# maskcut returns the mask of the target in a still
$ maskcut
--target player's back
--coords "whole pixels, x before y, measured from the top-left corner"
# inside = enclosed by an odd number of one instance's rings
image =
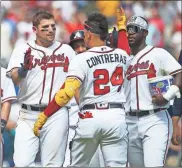
[[[117,103],[125,102],[126,100],[123,89],[124,75],[124,74],[126,70],[127,58],[128,56],[126,52],[120,49],[113,49],[109,47],[104,46],[100,47],[95,47],[91,49],[84,53],[77,55],[77,58],[74,59],[77,60],[74,66],[78,66],[74,69],[79,69],[75,75],[76,76],[82,80],[82,85],[80,89],[80,107],[81,107],[86,104],[89,104],[103,102],[103,103],[108,102],[119,102]],[[73,72],[69,72],[70,75],[74,74]]]

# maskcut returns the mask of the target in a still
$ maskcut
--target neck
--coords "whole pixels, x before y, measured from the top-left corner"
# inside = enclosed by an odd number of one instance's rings
[[[142,43],[140,44],[135,46],[131,46],[131,51],[133,55],[137,55],[136,54],[147,46],[146,43]]]
[[[47,48],[51,46],[53,43],[54,42],[50,42],[48,43],[49,42],[44,42],[37,39],[36,38],[35,42],[37,45]]]
[[[89,48],[97,47],[101,46],[105,46],[106,45],[105,41],[103,41],[99,39],[92,39],[90,42]]]

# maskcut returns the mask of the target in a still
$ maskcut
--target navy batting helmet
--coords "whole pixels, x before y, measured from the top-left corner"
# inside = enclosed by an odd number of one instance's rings
[[[82,30],[79,30],[75,31],[71,34],[70,39],[69,45],[73,44],[71,43],[77,40],[84,40],[84,31]]]

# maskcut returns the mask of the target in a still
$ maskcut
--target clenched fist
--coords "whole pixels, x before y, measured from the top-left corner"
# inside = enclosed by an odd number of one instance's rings
[[[116,13],[117,23],[118,31],[121,30],[126,30],[126,16],[123,8],[121,7],[119,8],[118,8]]]
[[[43,126],[46,122],[48,118],[44,113],[45,112],[41,112],[38,117],[38,118],[35,123],[34,126],[33,131],[35,135],[35,136],[39,136],[40,134],[40,132],[39,132],[42,128]]]

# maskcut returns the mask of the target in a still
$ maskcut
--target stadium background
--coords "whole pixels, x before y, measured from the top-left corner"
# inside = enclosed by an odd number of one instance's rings
[[[163,48],[170,52],[177,60],[181,49],[182,36],[181,38],[182,26],[181,22],[182,18],[181,1],[110,1],[46,1],[28,0],[26,1],[1,1],[1,66],[6,68],[14,46],[20,43],[25,43],[27,40],[36,38],[35,37],[32,31],[31,18],[39,9],[44,9],[52,12],[55,17],[57,27],[56,40],[66,43],[68,43],[70,34],[76,30],[83,29],[83,23],[86,19],[88,13],[98,11],[106,15],[108,19],[110,27],[115,26],[116,21],[115,12],[117,7],[121,5],[124,9],[128,19],[133,15],[139,15],[145,17],[149,23],[149,34],[147,38],[147,44]],[[13,161],[12,157],[13,153],[13,142],[15,133],[14,129],[16,125],[17,116],[16,105],[13,105],[10,118],[10,121],[7,129],[3,135],[5,141],[4,166],[13,166]],[[171,145],[168,153],[167,162],[168,166],[176,167],[179,166],[182,159],[181,147]]]

